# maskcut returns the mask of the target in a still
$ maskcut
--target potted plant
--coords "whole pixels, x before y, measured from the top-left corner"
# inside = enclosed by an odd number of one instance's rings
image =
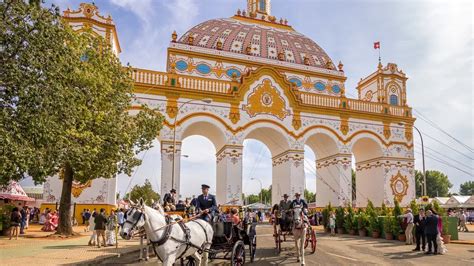
[[[441,236],[445,244],[449,244],[451,239],[451,235],[450,235],[448,230],[449,224],[448,218],[447,216],[443,216],[442,219],[442,232]]]
[[[388,213],[384,220],[383,226],[384,228],[385,236],[386,240],[393,240],[393,232],[392,234],[393,228],[393,216],[392,216],[389,214]]]
[[[356,215],[353,215],[352,220],[352,231],[348,232],[352,235],[356,235],[357,233],[358,223],[358,219]]]
[[[362,237],[367,235],[367,231],[368,221],[367,214],[366,216],[365,212],[361,211],[358,216],[358,228],[359,236],[361,236]]]
[[[347,214],[344,217],[344,223],[343,225],[346,232],[352,235],[354,235],[355,234],[353,224],[353,220],[354,214],[353,210],[351,206],[348,206],[347,210]]]
[[[344,210],[340,205],[336,210],[336,214],[335,212],[336,218],[336,223],[337,233],[339,234],[343,234],[344,232],[344,227],[343,229],[344,223]]]
[[[4,236],[8,236],[10,233],[11,228],[10,225],[11,219],[10,221],[11,215],[11,213],[14,207],[15,206],[9,205],[5,205],[1,207],[0,208],[0,221],[2,229],[1,228],[2,233]]]
[[[371,231],[373,239],[374,238],[379,238],[380,236],[380,222],[377,215],[375,213],[371,213],[373,214],[369,217],[369,230]]]
[[[323,220],[323,225],[325,229],[326,232],[330,232],[329,221],[329,216],[332,210],[331,204],[330,203],[325,207],[322,212]]]
[[[391,218],[392,224],[392,231],[393,237],[394,239],[398,239],[402,231],[401,232],[401,228],[398,217],[392,216],[392,220]]]

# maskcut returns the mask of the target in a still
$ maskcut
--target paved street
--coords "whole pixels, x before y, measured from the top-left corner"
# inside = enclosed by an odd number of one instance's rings
[[[436,256],[427,256],[421,253],[411,252],[412,246],[407,246],[398,241],[388,241],[380,239],[375,239],[367,237],[362,238],[345,235],[341,237],[332,237],[318,233],[318,243],[316,253],[312,255],[306,254],[306,264],[309,265],[414,265],[438,265],[442,264],[451,266],[458,265],[474,265],[474,245],[466,245],[452,244],[448,245],[448,254]],[[257,261],[252,265],[297,265],[292,241],[283,243],[283,251],[279,256],[275,253],[271,227],[268,225],[262,225],[258,227],[258,240]],[[109,259],[102,262],[104,264],[114,264],[119,263],[141,265],[156,264],[156,258],[154,257],[147,262],[137,263],[138,252],[118,258]],[[226,265],[225,261],[213,261],[212,265]]]

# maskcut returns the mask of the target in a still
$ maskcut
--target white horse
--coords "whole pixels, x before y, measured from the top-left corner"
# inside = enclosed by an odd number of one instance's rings
[[[203,220],[199,219],[186,222],[177,222],[166,216],[160,205],[157,210],[145,205],[142,199],[140,203],[127,211],[127,218],[123,226],[120,234],[123,239],[130,239],[135,228],[144,227],[148,239],[152,244],[158,258],[162,261],[164,266],[170,266],[181,258],[191,257],[196,261],[197,265],[207,265],[208,254],[207,250],[210,248],[213,235],[213,230],[210,224]]]
[[[306,232],[307,224],[304,220],[302,207],[298,205],[296,205],[293,209],[293,225],[292,232],[294,237],[297,254],[297,262],[301,262],[301,265],[305,265],[304,254],[304,247],[306,236]]]

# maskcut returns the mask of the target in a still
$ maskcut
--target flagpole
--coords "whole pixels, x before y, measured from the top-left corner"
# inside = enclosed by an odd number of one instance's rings
[[[379,63],[381,63],[381,59],[380,50],[381,50],[380,45],[378,49],[379,57]]]

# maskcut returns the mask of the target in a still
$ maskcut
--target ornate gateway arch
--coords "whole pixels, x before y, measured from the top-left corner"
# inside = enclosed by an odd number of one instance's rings
[[[210,139],[216,150],[217,195],[219,204],[242,205],[243,140],[254,139],[261,141],[269,148],[272,158],[272,203],[279,202],[283,194],[302,193],[305,187],[304,158],[304,146],[308,146],[316,154],[317,206],[347,204],[352,200],[351,169],[354,163],[356,168],[357,206],[365,206],[369,198],[375,205],[392,204],[395,197],[405,204],[415,197],[414,166],[412,127],[414,122],[406,97],[406,76],[395,64],[379,65],[375,71],[358,82],[358,99],[346,98],[345,75],[340,61],[337,67],[325,51],[312,40],[292,28],[287,21],[272,16],[270,0],[248,0],[247,10],[237,12],[230,18],[208,20],[195,26],[180,37],[174,31],[167,53],[167,71],[163,72],[134,68],[133,73],[135,93],[134,108],[138,109],[142,103],[158,109],[165,118],[165,125],[159,136],[161,144],[161,195],[173,188],[180,190],[180,156],[182,141],[189,136],[200,135]],[[110,41],[116,52],[120,52],[117,35],[111,18],[100,17],[96,6],[83,4],[79,11],[65,11],[65,18],[76,29],[91,27]],[[212,103],[203,103],[201,99],[212,99]]]

